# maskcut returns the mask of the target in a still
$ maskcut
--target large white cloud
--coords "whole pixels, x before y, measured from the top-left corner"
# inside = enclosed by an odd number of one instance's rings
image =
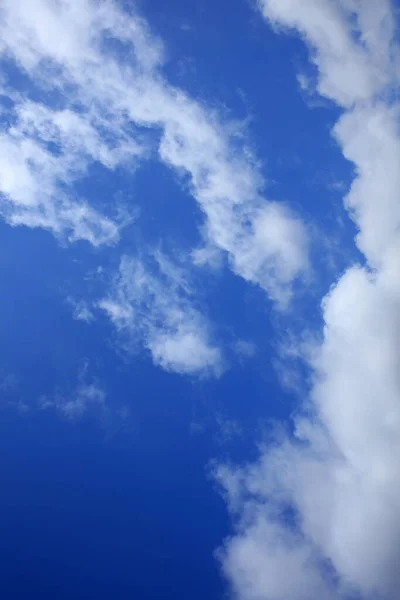
[[[56,94],[61,105],[35,103],[15,95],[17,122],[2,135],[3,150],[0,155],[1,188],[6,199],[3,211],[9,222],[47,227],[56,232],[69,231],[72,239],[84,238],[96,244],[118,240],[119,223],[100,215],[84,201],[72,201],[65,187],[80,176],[90,162],[98,161],[110,169],[130,159],[130,168],[145,156],[150,144],[147,134],[151,127],[159,134],[158,156],[164,163],[185,176],[192,195],[199,204],[205,217],[205,245],[227,252],[232,270],[247,280],[260,285],[278,304],[285,305],[291,297],[293,281],[306,273],[309,267],[307,231],[303,223],[280,204],[268,204],[260,193],[263,183],[255,159],[217,114],[168,83],[162,75],[163,51],[161,42],[150,34],[145,23],[136,16],[121,12],[115,3],[90,0],[53,2],[49,0],[22,3],[4,0],[0,15],[0,47],[4,56],[14,59],[19,67],[43,92]],[[7,157],[12,154],[19,157],[11,170]],[[58,146],[57,158],[49,147],[48,141]]]
[[[346,157],[355,164],[355,179],[344,201],[359,231],[355,241],[365,257],[365,264],[350,266],[324,299],[322,305],[324,328],[321,342],[308,348],[307,358],[313,374],[310,395],[294,423],[294,435],[281,435],[274,443],[261,449],[259,462],[245,467],[223,466],[216,468],[216,475],[223,487],[238,529],[220,553],[224,571],[238,597],[243,600],[297,600],[353,597],[395,599],[400,595],[400,465],[400,236],[399,161],[400,157],[399,106],[393,99],[393,90],[399,85],[396,77],[398,48],[394,41],[394,20],[389,2],[338,0],[318,0],[306,2],[291,0],[263,0],[260,4],[264,15],[274,26],[295,28],[310,45],[313,59],[318,69],[318,91],[346,109],[332,132]]]

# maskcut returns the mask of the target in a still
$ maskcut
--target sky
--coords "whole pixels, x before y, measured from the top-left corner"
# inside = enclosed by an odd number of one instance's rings
[[[3,292],[0,298],[0,594],[3,599],[56,599],[325,600],[396,600],[400,594],[400,251],[399,4],[394,0],[246,0],[185,2],[181,0],[3,0],[0,7],[0,277]]]

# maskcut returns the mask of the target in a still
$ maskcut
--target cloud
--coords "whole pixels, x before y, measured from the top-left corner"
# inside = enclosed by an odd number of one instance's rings
[[[88,323],[92,322],[95,318],[93,313],[88,304],[85,300],[81,300],[77,301],[71,297],[67,297],[67,302],[73,310],[73,319],[81,321]]]
[[[157,153],[160,160],[182,176],[182,184],[199,204],[206,220],[202,229],[206,249],[215,248],[225,253],[234,272],[262,288],[283,308],[291,298],[293,281],[305,277],[309,269],[308,252],[308,232],[303,222],[282,204],[267,202],[261,193],[264,183],[256,160],[245,144],[243,134],[237,124],[226,123],[223,117],[168,83],[162,74],[164,55],[162,43],[151,35],[145,22],[134,14],[121,12],[113,2],[98,3],[93,0],[55,2],[40,0],[24,8],[11,0],[5,0],[0,15],[1,50],[6,58],[12,59],[24,75],[29,77],[33,88],[54,101],[47,102],[19,97],[6,90],[5,94],[15,102],[15,122],[3,134],[0,150],[0,171],[9,175],[3,187],[4,200],[2,212],[9,223],[45,227],[57,234],[67,231],[70,239],[86,239],[95,245],[117,242],[121,224],[110,215],[104,216],[86,200],[72,199],[72,184],[96,161],[109,170],[128,162],[130,168],[144,160],[154,145],[154,131],[158,137]],[[194,254],[196,263],[215,258],[216,253],[207,251]]]
[[[97,382],[93,381],[92,383],[80,383],[76,389],[70,394],[57,393],[52,397],[42,397],[39,402],[39,409],[55,409],[68,419],[76,419],[80,418],[89,411],[94,411],[101,414],[106,410],[106,394],[102,387]]]
[[[85,361],[78,375],[78,382],[76,386],[69,389],[58,389],[55,393],[42,396],[36,404],[35,408],[42,411],[55,411],[61,417],[73,423],[79,422],[83,419],[90,419],[100,425],[105,435],[105,440],[109,440],[123,431],[132,433],[133,429],[130,409],[127,404],[121,404],[111,398],[97,378],[88,376],[89,363]],[[18,410],[31,410],[28,405],[17,406]]]
[[[13,58],[21,76],[21,90],[16,90],[5,81],[3,85],[2,96],[11,102],[10,117],[1,123],[0,146],[0,211],[10,225],[23,225],[48,229],[57,236],[73,241],[84,239],[96,246],[118,242],[120,229],[126,224],[128,216],[116,213],[105,215],[86,198],[80,198],[76,191],[75,183],[86,176],[90,166],[97,163],[110,170],[123,165],[132,169],[145,148],[136,139],[134,131],[105,110],[99,110],[84,93],[76,76],[83,76],[91,61],[101,61],[100,37],[104,42],[108,29],[107,21],[123,37],[128,31],[119,23],[113,23],[114,10],[88,3],[56,3],[40,0],[33,5],[18,7],[12,2],[5,2],[0,13],[1,52],[6,62]],[[136,38],[138,46],[144,43],[138,23]],[[26,74],[30,79],[24,85]],[[83,83],[89,86],[90,80]]]
[[[77,198],[72,185],[85,176],[90,163],[96,161],[111,169],[121,162],[139,153],[137,146],[129,139],[115,139],[108,145],[101,138],[96,128],[100,127],[100,123],[90,123],[89,117],[83,117],[67,109],[56,110],[17,95],[12,110],[12,119],[1,122],[0,145],[0,187],[1,199],[0,210],[4,218],[12,225],[25,225],[31,227],[42,227],[50,230],[57,236],[66,236],[72,241],[84,239],[96,246],[118,242],[120,228],[124,223],[118,215],[113,219],[106,217],[89,204],[87,200]]]
[[[256,346],[253,342],[241,339],[237,339],[233,344],[233,349],[236,354],[243,359],[249,359],[255,356],[256,352]]]
[[[100,301],[98,306],[106,312],[124,341],[125,347],[131,350],[133,343],[143,345],[150,353],[154,363],[166,370],[184,374],[202,375],[207,374],[219,375],[223,368],[223,360],[221,352],[211,339],[209,325],[199,310],[195,307],[187,273],[180,267],[171,263],[161,252],[157,252],[147,261],[125,256],[121,259],[119,270],[113,282],[109,295]]]
[[[311,57],[318,70],[318,83],[317,88],[320,94],[345,107],[350,107],[355,103],[368,101],[375,95],[383,91],[386,85],[390,84],[395,71],[392,61],[392,46],[395,23],[390,7],[390,0],[378,2],[351,0],[310,0],[306,6],[294,0],[258,0],[261,11],[268,21],[279,28],[289,28],[297,31],[311,47]]]
[[[225,574],[237,597],[243,600],[299,600],[355,597],[391,599],[399,597],[400,507],[398,499],[400,472],[398,457],[400,452],[400,282],[399,271],[400,241],[399,178],[400,139],[398,127],[398,104],[393,98],[398,51],[394,41],[394,19],[389,2],[321,1],[302,3],[290,0],[265,0],[260,3],[264,16],[277,28],[296,29],[310,46],[313,60],[318,70],[318,91],[345,109],[332,132],[347,159],[354,163],[355,177],[344,203],[358,229],[356,243],[366,259],[363,264],[349,266],[321,303],[324,325],[320,343],[308,344],[305,360],[312,373],[310,394],[294,419],[293,433],[280,433],[268,444],[261,447],[259,461],[244,466],[218,465],[214,474],[222,487],[235,523],[235,533],[225,544],[219,555]]]
[[[236,420],[227,418],[220,414],[216,414],[216,423],[218,427],[218,431],[215,436],[215,440],[217,444],[224,445],[230,443],[234,440],[243,435],[243,431],[240,422]]]

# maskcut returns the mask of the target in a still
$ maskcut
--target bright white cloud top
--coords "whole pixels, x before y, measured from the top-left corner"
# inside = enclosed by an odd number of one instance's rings
[[[88,241],[95,248],[118,247],[123,229],[137,216],[135,206],[104,204],[75,190],[95,164],[114,174],[119,169],[132,173],[154,158],[175,174],[201,212],[201,246],[184,249],[186,259],[175,260],[150,244],[133,255],[123,249],[103,297],[92,300],[68,298],[76,319],[89,324],[100,314],[108,316],[123,349],[144,348],[156,366],[174,374],[219,378],[228,366],[223,342],[217,336],[218,323],[212,323],[191,279],[191,270],[207,271],[218,256],[225,260],[231,272],[246,282],[262,289],[274,310],[296,306],[295,290],[311,281],[313,228],[287,203],[267,199],[260,161],[243,132],[222,114],[169,82],[163,67],[166,59],[163,45],[143,19],[118,7],[118,2],[86,0],[3,1],[0,11],[0,50],[4,59],[12,62],[19,77],[28,79],[35,92],[32,100],[18,90],[11,80],[2,79],[0,91],[9,108],[3,110],[0,138],[0,212],[9,225],[46,229],[64,242]],[[235,525],[234,534],[224,542],[218,556],[234,597],[240,600],[339,600],[361,596],[364,600],[395,600],[400,591],[400,207],[399,50],[395,7],[387,0],[258,0],[258,10],[268,27],[281,36],[297,35],[307,44],[316,79],[307,82],[310,93],[321,95],[342,112],[331,132],[344,157],[354,166],[354,179],[343,203],[357,229],[355,244],[361,262],[351,262],[321,301],[323,331],[312,344],[298,340],[298,350],[311,373],[310,391],[294,416],[293,433],[280,433],[260,450],[259,461],[245,465],[216,463],[214,474],[222,488]],[[72,398],[43,399],[41,408],[54,407],[66,416],[75,418],[97,405],[105,412],[106,394],[99,383],[80,382]],[[251,360],[257,349],[249,342],[236,342],[237,351]]]

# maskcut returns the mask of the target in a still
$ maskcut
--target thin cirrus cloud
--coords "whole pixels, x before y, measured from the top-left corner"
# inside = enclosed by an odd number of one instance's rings
[[[36,408],[41,411],[54,411],[71,422],[79,422],[84,418],[96,419],[104,430],[108,439],[123,427],[131,427],[130,412],[128,405],[115,403],[115,399],[111,399],[103,385],[97,378],[88,377],[89,363],[85,361],[74,385],[68,389],[60,387],[50,394],[44,395],[38,400]],[[24,406],[18,406],[19,410],[24,410]]]
[[[107,410],[107,396],[104,390],[96,380],[89,383],[84,381],[80,381],[79,385],[69,394],[57,392],[52,396],[44,396],[39,400],[38,407],[42,410],[47,410],[51,409],[56,410],[65,417],[72,420],[76,420],[81,418],[90,411],[94,411],[96,414],[101,415],[105,414]]]
[[[75,320],[84,322],[88,323],[92,322],[95,318],[93,312],[90,307],[88,303],[84,300],[76,300],[71,297],[69,297],[65,300],[72,310],[73,318]]]
[[[210,325],[200,311],[194,305],[188,275],[184,269],[171,262],[161,252],[156,252],[146,260],[126,256],[122,257],[119,269],[109,290],[109,294],[98,303],[98,307],[107,313],[118,333],[122,344],[128,351],[143,346],[150,354],[154,363],[168,371],[189,375],[211,375],[218,376],[223,371],[224,363],[221,351],[211,338]]]
[[[398,47],[395,35],[394,9],[389,1],[321,0],[302,2],[290,0],[262,0],[259,4],[265,20],[278,31],[296,30],[310,47],[312,59],[317,68],[319,93],[336,103],[343,111],[332,133],[345,157],[354,164],[355,176],[344,203],[358,230],[355,242],[365,257],[365,263],[349,267],[322,301],[324,323],[322,341],[308,348],[307,359],[313,373],[311,391],[302,413],[294,418],[294,435],[280,435],[274,443],[261,449],[259,461],[246,466],[220,465],[215,470],[236,524],[236,532],[225,544],[219,554],[227,579],[240,600],[301,600],[357,597],[393,599],[399,597],[400,581],[398,562],[400,550],[400,470],[398,458],[400,454],[400,205],[398,200],[400,152],[400,138],[398,126],[399,105],[392,94],[398,84]]]
[[[71,240],[85,239],[95,245],[116,243],[125,220],[99,211],[84,198],[71,200],[71,189],[91,163],[98,162],[109,170],[121,165],[136,168],[151,152],[150,128],[159,134],[157,157],[172,170],[187,175],[191,195],[199,204],[205,217],[203,230],[206,252],[193,254],[197,264],[214,255],[213,248],[226,253],[233,271],[248,281],[260,285],[279,306],[284,307],[291,299],[293,282],[306,277],[309,270],[307,229],[301,219],[280,203],[266,201],[261,194],[263,181],[254,157],[218,114],[169,84],[162,74],[164,55],[162,43],[150,33],[145,22],[136,16],[122,12],[111,2],[97,3],[91,0],[76,3],[71,0],[59,3],[42,0],[25,5],[7,0],[3,3],[0,18],[1,48],[3,56],[14,61],[19,70],[30,78],[36,89],[58,99],[54,104],[25,98],[3,86],[3,94],[14,103],[14,122],[2,133],[0,170],[2,177],[2,213],[9,223],[45,227],[58,235],[67,234]],[[17,160],[10,162],[5,156],[15,156]]]

